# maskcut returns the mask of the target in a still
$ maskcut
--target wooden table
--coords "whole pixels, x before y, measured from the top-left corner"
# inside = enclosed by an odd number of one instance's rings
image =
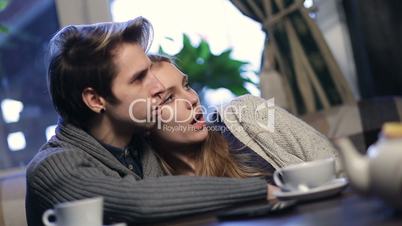
[[[159,224],[158,225],[180,226],[219,225],[225,226],[234,225],[238,226],[255,225],[284,225],[288,226],[299,225],[341,226],[345,225],[356,226],[376,225],[374,226],[384,225],[391,226],[402,225],[402,213],[396,211],[386,205],[380,200],[376,198],[371,198],[359,196],[348,187],[342,194],[329,198],[301,203],[293,208],[282,213],[273,215],[250,219],[241,219],[233,221],[220,221],[215,217],[213,213],[182,218]]]

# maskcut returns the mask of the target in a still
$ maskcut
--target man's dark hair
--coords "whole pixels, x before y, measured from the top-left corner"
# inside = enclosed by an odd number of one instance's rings
[[[138,44],[147,50],[151,41],[152,31],[151,25],[145,18],[140,17],[126,22],[118,23],[101,23],[89,25],[68,26],[60,30],[50,41],[49,48],[48,86],[54,107],[64,121],[68,122],[80,127],[85,127],[91,117],[95,114],[82,100],[82,92],[85,88],[90,87],[94,89],[98,94],[110,102],[114,103],[118,102],[111,90],[111,84],[117,73],[117,69],[113,59],[116,50],[122,43],[133,43]]]

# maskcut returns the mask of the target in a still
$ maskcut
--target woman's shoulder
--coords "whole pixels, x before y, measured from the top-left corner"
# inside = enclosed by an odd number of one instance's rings
[[[238,96],[234,98],[228,103],[225,106],[244,104],[261,103],[265,101],[266,100],[260,97],[249,94],[245,94],[245,95]]]
[[[246,94],[244,95],[238,96],[231,100],[230,103],[231,104],[248,103],[256,103],[258,104],[267,102],[271,102],[275,99],[273,98],[269,99],[265,99],[261,97],[250,94]]]
[[[246,95],[239,96],[234,98],[229,102],[223,105],[218,108],[218,112],[222,115],[223,115],[229,112],[233,114],[244,113],[257,110],[258,111],[270,108],[274,108],[276,110],[280,109],[281,111],[285,110],[275,105],[275,99],[273,98],[267,99],[249,94],[244,94]]]
[[[268,117],[267,115],[275,114],[275,117],[286,120],[291,121],[296,120],[296,117],[287,110],[277,105],[274,98],[267,99],[249,94],[247,94],[240,96],[236,97],[226,104],[219,107],[218,112],[223,121],[227,121],[228,117],[230,119],[235,118],[232,116],[246,120],[250,123],[256,122],[259,119]]]

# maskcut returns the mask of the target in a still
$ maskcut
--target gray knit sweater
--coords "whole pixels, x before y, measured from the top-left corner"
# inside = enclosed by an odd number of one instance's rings
[[[331,158],[335,159],[336,165],[337,174],[341,176],[343,172],[338,152],[327,138],[316,130],[301,120],[297,118],[283,109],[274,105],[270,106],[265,99],[251,95],[243,95],[233,100],[224,107],[219,109],[220,116],[227,127],[233,135],[276,169],[291,165],[320,159]]]
[[[145,151],[142,161],[144,176],[142,180],[130,170],[123,165],[109,152],[91,136],[81,129],[68,124],[59,123],[55,136],[41,148],[39,152],[30,163],[27,169],[27,189],[26,204],[28,225],[33,226],[41,225],[41,216],[46,209],[51,208],[57,203],[97,196],[103,196],[105,201],[104,206],[104,223],[123,222],[131,223],[155,221],[168,218],[209,211],[228,206],[240,202],[266,198],[266,184],[264,180],[255,178],[245,179],[181,176],[163,176],[155,157],[150,151]]]

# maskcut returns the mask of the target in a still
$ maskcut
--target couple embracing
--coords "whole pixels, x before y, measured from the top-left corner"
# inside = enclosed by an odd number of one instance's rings
[[[325,137],[306,124],[280,108],[268,103],[263,99],[249,95],[236,98],[228,105],[216,112],[208,123],[200,105],[197,93],[191,89],[187,77],[165,56],[147,55],[152,29],[150,24],[145,18],[138,18],[126,22],[71,26],[62,29],[51,39],[49,50],[48,85],[53,104],[60,117],[55,136],[42,146],[27,168],[27,194],[26,201],[28,225],[41,225],[40,218],[45,210],[58,203],[98,196],[104,196],[104,223],[126,222],[131,223],[146,222],[214,210],[247,201],[267,199],[275,199],[273,193],[277,188],[271,183],[272,174],[276,169],[292,164],[331,157],[338,158],[336,152]]]

